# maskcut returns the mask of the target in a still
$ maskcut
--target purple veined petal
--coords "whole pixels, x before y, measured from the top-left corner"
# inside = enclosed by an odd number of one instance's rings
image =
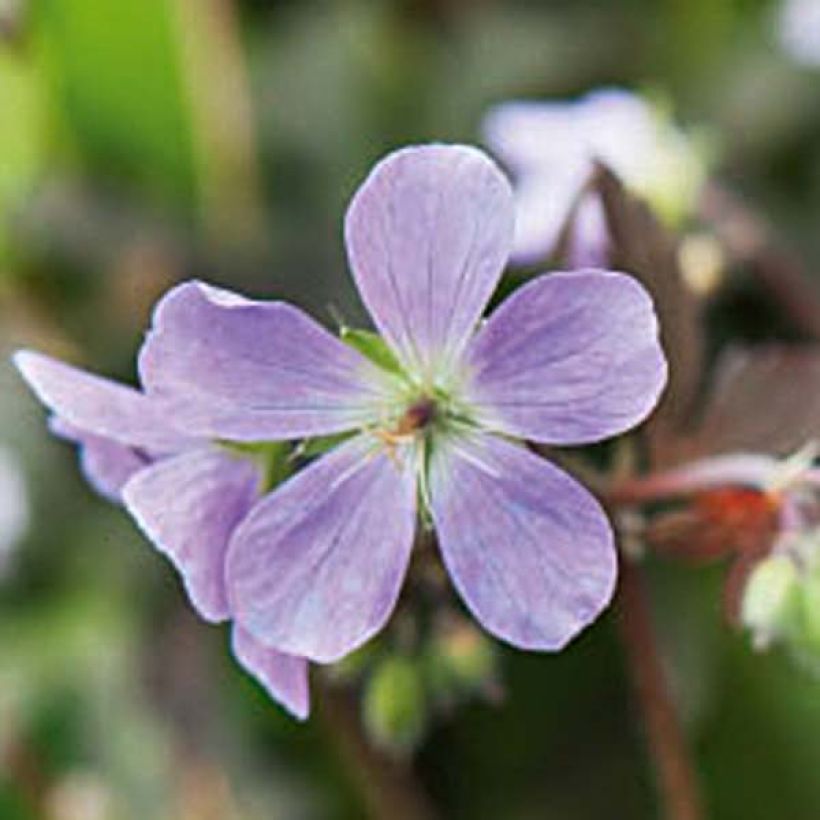
[[[309,716],[310,708],[309,698],[308,663],[304,658],[284,654],[265,646],[253,637],[247,630],[235,625],[232,631],[232,651],[237,660],[252,676],[256,678],[274,700],[283,706],[294,716],[300,720],[304,720]]]
[[[658,325],[650,297],[637,280],[622,274],[598,271],[542,275],[515,292],[493,314],[474,339],[465,356],[465,400],[471,404],[474,417],[483,426],[515,436],[556,444],[579,444],[593,442],[626,431],[644,419],[654,407],[666,382],[666,361],[658,339]]]
[[[234,534],[228,553],[228,581],[231,606],[236,621],[266,645],[320,662],[333,662],[353,650],[381,629],[395,606],[412,548],[416,513],[416,483],[411,451],[388,452],[371,437],[363,434],[342,445],[301,471],[256,505]]]
[[[465,604],[489,632],[522,649],[553,651],[559,649],[599,615],[611,599],[617,572],[617,563],[611,528],[598,502],[576,481],[546,461],[517,446],[491,435],[477,434],[443,442],[432,454],[430,476],[432,513],[445,566]]]
[[[136,448],[160,452],[175,452],[191,445],[192,439],[172,428],[168,418],[157,405],[146,396],[133,388],[92,374],[36,352],[23,350],[14,354],[13,361],[26,382],[40,400],[57,416],[77,429]]]
[[[162,460],[136,474],[123,488],[123,501],[141,529],[157,548],[169,558],[180,573],[192,604],[205,620],[217,622],[230,617],[225,585],[225,557],[231,534],[258,498],[260,477],[257,469],[251,461],[213,447],[205,447]]]
[[[196,282],[187,282],[171,290],[157,305],[151,329],[139,357],[140,376],[148,393],[159,398],[169,414],[186,429],[204,437],[246,440],[274,440],[335,433],[356,428],[376,419],[387,389],[378,369],[299,310],[285,303],[252,301],[235,294]]]
[[[53,434],[77,445],[81,468],[87,480],[97,492],[114,503],[121,503],[120,493],[123,487],[131,477],[151,463],[149,455],[142,451],[110,439],[98,436],[84,431],[57,416],[52,416],[49,421],[49,428]]]
[[[471,334],[498,281],[511,249],[514,215],[511,189],[504,175],[486,155],[473,148],[451,145],[430,145],[399,150],[380,162],[355,194],[347,213],[345,231],[349,260],[360,294],[382,336],[389,342],[409,372],[426,380],[444,376]]]

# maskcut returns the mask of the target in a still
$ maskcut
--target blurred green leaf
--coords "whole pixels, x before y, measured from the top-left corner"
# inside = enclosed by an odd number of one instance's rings
[[[55,116],[80,154],[81,162],[97,171],[129,181],[151,194],[184,204],[192,202],[195,188],[195,163],[190,115],[185,92],[180,32],[175,29],[174,0],[141,0],[137,2],[113,3],[108,0],[44,0],[36,5],[35,20],[45,65],[54,94]]]
[[[39,75],[33,62],[25,56],[5,48],[0,48],[0,99],[3,109],[3,115],[0,119],[0,277],[3,273],[9,250],[8,221],[25,196],[29,193],[43,166],[45,144],[43,105],[43,94]]]

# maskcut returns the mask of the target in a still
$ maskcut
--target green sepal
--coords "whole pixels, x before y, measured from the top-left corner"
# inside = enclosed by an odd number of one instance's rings
[[[324,436],[316,437],[303,440],[296,449],[295,455],[300,457],[309,458],[322,455],[353,436],[356,432],[347,432]]]
[[[340,337],[343,342],[355,349],[379,367],[398,376],[403,374],[401,365],[393,352],[381,336],[373,332],[354,328],[342,327],[340,333]]]

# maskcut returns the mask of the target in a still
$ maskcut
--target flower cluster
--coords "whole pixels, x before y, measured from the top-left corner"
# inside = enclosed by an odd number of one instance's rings
[[[481,317],[507,263],[513,236],[513,198],[507,179],[483,153],[469,147],[434,145],[400,150],[379,163],[352,199],[344,228],[353,279],[382,339],[364,345],[345,344],[290,304],[254,301],[198,282],[181,283],[160,301],[139,357],[140,390],[115,384],[30,352],[17,353],[16,365],[52,413],[55,432],[79,443],[87,476],[103,493],[122,501],[149,538],[177,565],[194,606],[208,621],[233,620],[235,654],[295,715],[307,714],[307,661],[334,662],[360,646],[384,626],[398,600],[422,510],[435,530],[443,561],[464,604],[490,633],[522,649],[557,650],[602,612],[612,593],[617,568],[611,528],[598,502],[572,478],[526,448],[524,440],[566,446],[594,442],[634,427],[651,411],[665,382],[666,368],[650,298],[634,279],[611,271],[581,271],[538,276],[514,293],[482,323]],[[268,493],[257,460],[266,443],[328,437],[340,441]]]
[[[637,483],[635,488],[648,500],[659,501],[667,498],[692,497],[698,520],[698,529],[686,528],[687,537],[698,541],[688,549],[690,556],[695,549],[702,558],[736,555],[729,585],[735,610],[730,613],[751,631],[754,645],[761,649],[780,642],[807,658],[820,648],[820,470],[813,464],[819,450],[813,441],[787,459],[759,453],[732,453],[698,460],[676,469],[657,473]],[[662,542],[670,534],[667,528],[648,536]]]

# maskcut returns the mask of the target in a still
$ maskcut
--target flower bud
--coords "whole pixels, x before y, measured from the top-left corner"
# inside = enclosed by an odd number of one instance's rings
[[[788,634],[794,626],[799,604],[800,590],[797,570],[792,560],[784,555],[774,555],[759,563],[749,578],[744,593],[741,608],[741,618],[743,623],[752,633],[753,645],[758,649],[765,649],[774,641]]]
[[[468,694],[483,690],[494,681],[496,674],[496,658],[493,645],[481,632],[470,624],[465,622],[449,626],[433,643],[429,666],[429,673],[436,695],[446,698],[462,694]]]
[[[425,728],[427,716],[426,699],[421,672],[417,664],[407,657],[393,656],[384,660],[376,667],[365,691],[364,706],[364,723],[374,744],[398,752],[409,752],[420,739]]]

